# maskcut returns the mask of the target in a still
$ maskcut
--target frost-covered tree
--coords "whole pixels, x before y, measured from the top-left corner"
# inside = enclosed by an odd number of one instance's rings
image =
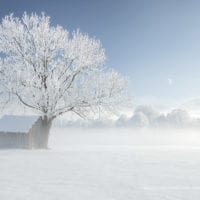
[[[42,117],[43,129],[41,133],[41,148],[47,148],[49,132],[53,119],[67,112],[73,112],[83,117],[86,112],[94,110],[98,106],[110,109],[123,102],[126,91],[126,79],[118,73],[113,70],[107,70],[104,68],[105,62],[105,53],[100,41],[78,31],[70,33],[60,26],[52,26],[49,17],[42,13],[41,15],[34,14],[28,15],[25,12],[21,18],[14,17],[13,14],[4,17],[0,25],[0,70],[1,94],[3,94],[2,101],[7,100],[17,102],[40,113]]]

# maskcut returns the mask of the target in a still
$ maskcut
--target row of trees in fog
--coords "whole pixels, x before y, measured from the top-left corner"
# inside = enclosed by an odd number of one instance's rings
[[[169,112],[165,113],[158,112],[156,109],[150,106],[137,106],[132,115],[129,117],[126,115],[121,115],[118,119],[114,120],[104,119],[106,118],[92,120],[92,119],[86,122],[81,119],[70,121],[64,119],[60,122],[57,122],[57,126],[64,127],[62,126],[75,127],[88,127],[92,128],[99,127],[105,128],[103,127],[114,127],[135,128],[146,128],[144,127],[153,128],[182,128],[191,127],[195,128],[200,127],[200,119],[198,118],[191,117],[188,112],[182,109],[175,109]]]
[[[165,113],[161,113],[157,111],[157,110],[150,106],[138,106],[135,110],[133,115],[129,118],[125,116],[121,116],[117,121],[116,124],[120,126],[124,126],[141,127],[160,127],[173,128],[177,127],[178,128],[182,128],[197,125],[199,124],[199,119],[191,117],[187,111],[180,109],[175,109],[169,112]]]

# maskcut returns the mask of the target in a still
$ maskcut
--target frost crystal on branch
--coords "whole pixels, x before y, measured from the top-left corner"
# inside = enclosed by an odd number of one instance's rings
[[[126,79],[118,73],[112,70],[109,71],[104,69],[105,57],[105,53],[100,41],[90,37],[86,34],[76,31],[71,34],[60,26],[52,26],[50,23],[50,18],[44,14],[39,15],[33,14],[29,15],[25,13],[21,19],[10,15],[5,17],[0,25],[0,74],[2,94],[7,94],[12,100],[16,100],[24,105],[41,113],[42,117],[46,117],[51,120],[64,113],[71,111],[81,116],[87,111],[99,106],[106,108],[111,108],[124,102],[126,90]]]

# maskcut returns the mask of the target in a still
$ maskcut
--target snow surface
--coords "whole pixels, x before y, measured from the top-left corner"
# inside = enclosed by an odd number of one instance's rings
[[[34,124],[38,119],[38,116],[26,116],[8,115],[4,115],[0,120],[0,132],[16,132],[27,133],[29,130]]]
[[[51,150],[0,150],[0,200],[60,200],[64,199],[71,200],[168,200],[200,200],[200,137],[199,133],[190,131],[186,132],[180,131],[173,132],[161,131],[139,131],[120,129],[105,129],[97,130],[93,129],[89,130],[67,129],[63,130],[53,129],[50,141]]]

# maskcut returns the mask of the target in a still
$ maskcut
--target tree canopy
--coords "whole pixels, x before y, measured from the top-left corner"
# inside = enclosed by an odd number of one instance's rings
[[[78,30],[71,33],[60,26],[55,26],[51,25],[50,18],[43,13],[39,15],[35,14],[29,15],[25,12],[21,18],[15,17],[11,14],[2,19],[0,26],[0,76],[2,100],[15,101],[38,112],[49,120],[51,120],[62,114],[70,111],[82,116],[86,111],[91,110],[98,106],[106,108],[110,108],[118,105],[125,101],[126,91],[127,79],[117,72],[113,70],[109,70],[105,68],[105,52],[100,41],[85,34]]]

